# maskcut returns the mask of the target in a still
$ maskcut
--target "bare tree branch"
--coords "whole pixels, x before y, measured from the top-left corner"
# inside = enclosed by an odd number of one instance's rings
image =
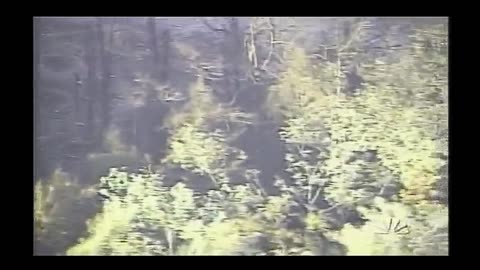
[[[254,34],[255,36],[253,24],[250,24],[250,42],[249,46],[248,55],[250,62],[254,64],[254,68],[257,68],[258,64],[257,61],[256,49],[255,44]]]
[[[312,56],[320,58],[323,60],[327,60],[327,58],[326,57],[319,54],[313,54]]]
[[[309,203],[312,205],[314,205],[320,194],[321,188],[322,187],[318,187],[316,192],[314,196],[310,201]]]
[[[337,82],[336,93],[338,97],[340,95],[342,82],[341,79],[341,61],[339,53],[341,52],[342,48],[339,48],[337,52],[337,71],[336,69]],[[339,47],[340,45],[340,34],[339,25],[337,22],[336,27],[336,42]]]
[[[220,81],[224,79],[222,78],[215,78],[217,77],[206,76],[205,79],[209,81]]]
[[[232,104],[234,104],[239,93],[239,91],[237,91],[234,95],[229,103],[227,103],[228,108],[229,107],[234,105]]]
[[[340,48],[339,52],[341,52],[349,48],[353,41],[356,40],[361,32],[361,30],[367,27],[369,27],[364,23],[360,22],[356,24],[356,27],[351,36],[345,45]],[[337,26],[338,28],[338,25]]]
[[[270,28],[271,26],[270,39],[270,50],[268,56],[262,65],[261,69],[265,69],[268,64],[269,63],[272,56],[272,55],[274,48],[274,44],[273,42],[275,38],[274,33],[275,29],[271,20],[271,18],[269,18],[268,21]]]
[[[280,77],[272,72],[265,68],[264,71],[274,78],[278,80],[280,79]]]

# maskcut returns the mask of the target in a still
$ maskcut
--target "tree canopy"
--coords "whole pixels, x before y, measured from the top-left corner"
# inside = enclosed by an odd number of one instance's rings
[[[63,120],[65,142],[72,139],[80,145],[93,144],[85,153],[84,170],[91,172],[85,181],[73,172],[56,171],[50,179],[37,181],[35,188],[35,211],[36,241],[61,255],[448,255],[448,83],[448,42],[447,22],[422,24],[407,19],[396,21],[379,18],[317,19],[326,23],[314,35],[310,35],[309,21],[298,18],[225,18],[216,23],[207,18],[201,21],[205,27],[200,36],[216,35],[221,40],[208,48],[208,40],[195,44],[172,32],[165,20],[148,19],[141,25],[115,20],[64,24],[97,37],[96,41],[82,39],[80,34],[59,32],[47,18],[41,18],[44,36],[41,65],[57,60],[48,54],[55,52],[59,61],[67,61],[70,54],[53,48],[71,49],[76,46],[87,56],[83,61],[87,85],[84,92],[63,93],[60,86],[44,86],[49,71],[59,77],[50,81],[64,82],[59,72],[41,68],[40,95],[58,96],[58,104],[74,108]],[[38,132],[49,141],[53,130],[61,129],[46,121]],[[73,233],[75,225],[64,222],[72,214],[87,226]],[[125,77],[134,70],[142,70],[129,84],[127,79],[109,80],[113,76]],[[266,165],[274,160],[284,167],[278,170]],[[273,156],[270,141],[282,149]],[[94,54],[101,56],[99,67],[93,59]],[[49,108],[41,106],[40,113],[48,114]],[[121,69],[113,63],[124,63],[127,70]],[[58,41],[63,35],[73,38]]]

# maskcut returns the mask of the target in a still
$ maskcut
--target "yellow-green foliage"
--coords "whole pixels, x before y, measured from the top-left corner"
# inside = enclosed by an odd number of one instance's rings
[[[428,197],[439,177],[438,171],[445,161],[437,157],[437,153],[447,154],[447,141],[446,54],[432,53],[423,58],[409,51],[395,60],[379,59],[371,65],[366,64],[359,70],[366,80],[366,86],[361,93],[353,96],[336,95],[335,87],[334,66],[326,64],[319,66],[313,74],[305,54],[300,48],[291,53],[286,71],[281,75],[278,84],[271,89],[270,100],[274,110],[284,116],[284,125],[279,133],[287,144],[287,170],[299,186],[309,187],[313,183],[321,186],[328,183],[323,189],[325,197],[332,203],[353,205],[365,198],[378,204],[378,196],[384,185],[399,179],[405,188],[399,194],[403,202],[415,205],[414,209],[400,203],[390,203],[397,211],[396,217],[409,211],[410,215],[400,217],[420,227],[407,236],[376,234],[373,225],[381,219],[385,220],[390,214],[385,210],[361,213],[370,220],[364,226],[356,227],[347,224],[342,231],[340,240],[349,248],[349,254],[412,254],[421,252],[414,240],[432,238],[430,234],[420,235],[427,228],[422,225],[422,213],[435,206]],[[368,160],[352,157],[367,150],[376,151],[378,159]],[[296,187],[288,187],[289,191],[310,199],[312,188],[300,189]],[[312,213],[308,213],[306,220],[309,227],[316,228]],[[310,148],[322,151],[318,156],[312,155]],[[434,251],[441,254],[446,248]],[[441,247],[448,246],[444,241]]]
[[[217,181],[216,189],[203,193],[197,193],[182,182],[169,186],[172,181],[150,171],[136,174],[114,170],[100,181],[109,195],[101,212],[89,222],[88,236],[70,249],[66,254],[115,255],[310,255],[341,254],[341,249],[333,251],[330,247],[333,238],[345,246],[348,255],[397,255],[432,254],[443,255],[448,252],[448,208],[433,203],[428,196],[439,177],[438,170],[444,161],[435,156],[440,152],[446,153],[446,116],[446,57],[442,52],[413,48],[393,58],[381,58],[361,66],[359,72],[366,80],[366,87],[358,94],[348,96],[339,92],[338,65],[326,62],[313,67],[303,49],[291,47],[286,58],[286,70],[280,74],[277,84],[271,88],[266,105],[283,121],[279,134],[286,145],[286,169],[294,183],[278,178],[275,183],[280,194],[268,196],[260,186],[258,179],[246,173],[245,178],[251,181],[236,186],[228,181],[227,170],[238,167],[246,157],[242,151],[229,146],[229,136],[237,131],[238,123],[252,118],[236,109],[219,105],[212,91],[205,85],[201,75],[190,91],[190,102],[171,117],[167,125],[171,132],[169,151],[162,163],[165,172],[173,163],[193,173],[205,174]],[[360,225],[344,224],[347,220],[340,220],[340,231],[334,231],[329,214],[346,209],[355,210],[367,221]],[[404,188],[400,193],[382,200],[379,196],[384,187],[400,180]],[[327,210],[317,209],[317,200],[320,195],[336,206]],[[408,232],[385,232],[391,222],[394,228],[399,220],[400,226],[408,225]],[[416,43],[426,43],[420,32],[414,39]],[[377,152],[377,156],[367,156],[368,150]]]
[[[85,239],[80,239],[79,243],[68,250],[66,255],[150,255],[160,251],[158,245],[152,243],[149,237],[138,231],[151,223],[156,226],[159,225],[155,223],[162,217],[162,213],[158,207],[158,203],[166,195],[164,190],[158,189],[153,182],[158,175],[134,175],[112,169],[110,175],[101,181],[110,187],[110,192],[119,192],[110,194],[110,197],[104,204],[103,210],[87,223],[88,227],[88,237]]]
[[[179,255],[241,255],[244,248],[243,242],[250,236],[257,231],[261,230],[260,225],[256,223],[256,221],[245,218],[236,218],[234,219],[219,219],[205,225],[200,221],[191,224],[192,228],[194,227],[196,231],[195,234],[190,234],[188,238],[184,238],[190,240],[188,243],[180,247],[177,253]]]
[[[122,243],[117,239],[119,235],[123,235],[129,228],[131,219],[134,217],[135,211],[135,205],[131,205],[128,207],[122,207],[122,203],[118,198],[114,198],[106,203],[103,209],[103,213],[98,214],[93,220],[87,223],[90,235],[88,239],[84,240],[82,239],[80,243],[67,251],[67,255],[100,255],[111,248],[113,253],[121,254],[124,247],[132,247],[132,242],[125,245],[117,245]]]
[[[240,233],[249,227],[249,221],[234,216],[239,213],[246,213],[247,209],[243,203],[236,204],[231,202],[251,197],[242,195],[249,189],[235,188],[227,188],[232,197],[222,199],[223,192],[212,191],[207,195],[202,207],[198,210],[198,204],[203,202],[194,199],[194,193],[181,182],[171,188],[161,187],[161,177],[150,173],[144,174],[128,174],[114,169],[109,176],[100,179],[109,191],[110,198],[105,203],[103,211],[89,223],[89,237],[70,249],[68,254],[95,254],[99,255],[134,254],[154,255],[169,254],[231,254],[236,253],[242,244]],[[185,169],[196,173],[209,175],[215,180],[225,180],[227,168],[238,166],[237,158],[242,160],[246,158],[243,152],[229,147],[225,142],[226,133],[220,129],[210,130],[219,122],[240,120],[248,116],[231,109],[217,106],[212,92],[204,84],[200,77],[191,89],[189,104],[171,117],[168,126],[172,132],[168,154],[163,163],[165,165],[178,164]],[[127,212],[128,216],[120,221],[115,218],[123,212]],[[226,224],[223,219],[228,216],[234,218],[235,222]],[[150,238],[148,231],[156,233],[155,239]],[[235,226],[239,222],[247,225]],[[225,242],[227,236],[232,239]]]
[[[207,120],[218,115],[222,115],[223,111],[213,93],[212,89],[205,85],[203,77],[200,74],[195,83],[192,84],[189,90],[190,101],[186,104],[185,104],[181,110],[173,113],[167,120],[167,127],[174,130],[186,123],[197,126],[203,126],[207,124]]]
[[[248,205],[253,206],[263,201],[250,186],[245,185],[231,186],[224,184],[221,191],[212,191],[207,194],[204,205],[194,211],[198,213],[197,219],[194,219],[184,226],[183,233],[179,236],[188,241],[178,248],[177,255],[238,255],[243,252],[245,241],[254,234],[265,231],[260,221],[250,216],[246,207]]]
[[[34,188],[34,216],[36,232],[37,234],[40,233],[43,228],[44,224],[48,222],[49,217],[54,207],[53,202],[53,192],[54,188],[52,186],[48,186],[41,181],[37,181]]]
[[[328,230],[329,226],[325,218],[321,213],[317,212],[310,212],[305,216],[305,221],[306,229],[311,231],[318,232],[325,232]]]
[[[375,161],[366,161],[360,158],[354,161],[351,161],[356,152],[361,153],[367,150],[374,150],[378,149],[362,140],[361,136],[365,135],[364,130],[366,127],[356,122],[361,116],[361,112],[353,113],[347,109],[342,109],[336,110],[332,110],[333,120],[327,119],[326,121],[331,135],[330,154],[323,168],[330,177],[331,184],[325,189],[326,197],[334,202],[341,203],[352,204],[362,199],[374,196],[374,190],[379,191],[382,174],[382,170]]]
[[[89,224],[89,236],[78,244],[70,249],[67,254],[74,255],[139,255],[156,255],[175,254],[177,248],[182,252],[213,254],[232,251],[224,245],[237,244],[237,241],[224,242],[221,228],[234,229],[227,225],[222,223],[222,219],[217,219],[223,211],[218,202],[209,207],[218,209],[212,222],[208,224],[203,223],[201,213],[208,213],[196,208],[193,191],[187,188],[182,182],[171,188],[161,187],[161,178],[156,175],[143,174],[127,176],[127,173],[112,170],[111,175],[104,180],[109,182],[112,189],[111,198],[106,201],[102,212],[95,217]],[[148,231],[156,233],[163,233],[163,238],[150,238]],[[199,240],[208,241],[205,249],[198,246],[203,244]],[[235,231],[225,234],[236,238]],[[188,240],[186,244],[180,243]],[[122,182],[126,184],[117,183]]]
[[[426,112],[413,107],[407,107],[401,103],[387,90],[370,88],[358,96],[352,97],[338,96],[329,109],[331,114],[323,119],[330,132],[331,147],[330,157],[327,161],[325,169],[332,177],[332,181],[337,185],[349,185],[351,181],[351,175],[365,170],[359,170],[358,164],[346,164],[354,151],[376,150],[385,167],[395,174],[399,175],[406,188],[405,198],[412,201],[425,199],[432,186],[438,179],[436,171],[443,163],[433,155],[438,151],[434,138],[429,134],[430,128],[422,123]],[[352,194],[346,194],[342,197],[351,198]],[[349,186],[338,190],[351,190]]]
[[[328,69],[329,65],[325,65],[325,69],[313,70],[304,50],[295,47],[287,56],[287,69],[281,75],[278,84],[270,89],[268,105],[275,113],[280,113],[284,120],[283,125],[279,133],[280,137],[286,142],[288,151],[285,157],[288,166],[287,170],[296,181],[297,186],[291,187],[297,195],[305,198],[307,202],[312,203],[318,198],[317,193],[320,189],[313,189],[313,185],[323,184],[320,168],[322,163],[318,160],[326,156],[325,150],[330,142],[322,116],[328,113],[328,105],[331,99],[328,94],[331,78],[327,76],[332,70]],[[311,150],[304,149],[305,145],[321,151],[320,156],[315,156]],[[322,74],[326,76],[318,79],[314,74]],[[316,165],[307,161],[317,161]]]
[[[429,215],[421,215],[416,209],[401,203],[389,202],[377,197],[375,200],[372,208],[359,208],[359,210],[368,221],[362,227],[355,227],[349,224],[345,225],[343,229],[339,232],[338,239],[348,250],[347,255],[443,255],[448,255],[448,237],[447,233],[448,219],[448,214],[445,207],[440,206],[430,207]],[[395,233],[394,229],[398,222],[397,230],[405,225],[407,227]]]
[[[299,232],[279,227],[285,220],[292,197],[286,193],[279,196],[263,197],[253,185],[238,185],[222,184],[220,190],[213,190],[205,194],[196,194],[183,183],[179,183],[172,187],[163,187],[161,177],[150,173],[133,174],[112,170],[110,176],[102,179],[102,183],[110,187],[109,198],[105,203],[102,211],[88,223],[88,236],[84,239],[80,239],[79,243],[68,250],[67,255],[234,255],[249,254],[253,255],[278,254],[300,254],[314,249]],[[320,213],[313,213],[307,217],[309,231],[323,230],[324,226]],[[261,248],[251,247],[248,243],[261,236],[266,238],[272,244],[272,251]]]
[[[439,53],[418,55],[418,50],[416,54],[409,52],[402,55],[397,62],[390,63],[384,62],[378,62],[366,67],[361,71],[369,83],[365,92],[358,99],[358,103],[366,105],[363,110],[356,110],[357,118],[352,123],[355,128],[361,128],[361,143],[374,146],[378,150],[384,164],[391,170],[400,175],[402,183],[406,186],[401,196],[408,202],[419,202],[428,198],[428,194],[435,182],[439,179],[438,170],[445,163],[434,154],[441,153],[447,156],[447,99],[445,95],[447,87],[447,55]],[[368,121],[370,126],[363,124]]]
[[[271,99],[276,101],[286,119],[280,135],[289,143],[317,145],[328,142],[329,156],[322,169],[330,176],[331,185],[325,191],[333,202],[354,203],[357,199],[376,195],[371,192],[367,194],[362,191],[362,187],[374,185],[378,178],[388,173],[398,175],[405,188],[401,195],[407,202],[413,203],[428,199],[429,192],[439,178],[438,170],[445,162],[436,157],[435,153],[446,152],[446,139],[439,134],[446,134],[446,107],[444,95],[446,91],[446,56],[439,53],[422,58],[408,51],[394,62],[380,59],[370,65],[366,64],[360,71],[367,81],[366,88],[361,94],[356,96],[334,95],[332,89],[323,90],[321,81],[334,82],[333,68],[326,64],[313,73],[304,51],[295,48],[290,55],[287,69],[281,76],[278,84],[272,88]],[[347,164],[354,153],[367,150],[376,150],[384,166],[380,167],[371,164]],[[369,177],[369,182],[358,183],[357,175],[366,173],[374,177]],[[321,73],[320,79],[314,76]],[[335,85],[326,83],[330,88]]]
[[[35,232],[35,240],[43,246],[50,250],[61,252],[61,250],[71,244],[72,238],[75,239],[79,234],[81,229],[78,225],[79,220],[88,216],[95,210],[95,203],[91,199],[95,194],[95,190],[90,187],[83,188],[73,179],[66,173],[57,169],[48,180],[37,180],[34,189],[34,210]]]
[[[448,207],[440,205],[431,204],[421,207],[417,207],[416,212],[419,218],[416,221],[414,229],[409,239],[409,246],[415,255],[442,255],[440,256],[448,255],[449,248],[448,225],[449,221],[448,212]]]
[[[170,150],[166,160],[171,162],[180,164],[181,166],[199,173],[213,175],[218,172],[215,170],[225,168],[226,146],[221,136],[209,136],[208,133],[196,126],[185,123],[182,127],[178,128],[170,140]]]
[[[357,164],[348,165],[344,164],[351,156],[354,151],[360,151],[367,148],[362,143],[348,137],[351,133],[360,132],[360,130],[353,130],[352,123],[357,124],[356,103],[344,96],[335,96],[333,89],[323,88],[321,81],[330,82],[334,81],[333,69],[327,64],[323,64],[323,72],[321,67],[315,72],[311,71],[310,64],[304,51],[297,49],[292,51],[288,68],[282,75],[278,84],[272,89],[271,98],[286,108],[284,124],[280,134],[287,144],[302,145],[309,145],[320,150],[322,156],[315,157],[310,155],[310,159],[317,160],[317,165],[308,165],[295,153],[288,153],[286,157],[289,166],[288,170],[293,173],[293,178],[300,182],[307,180],[306,186],[321,183],[320,169],[330,176],[331,185],[326,189],[326,193],[331,197],[334,202],[345,203],[354,203],[357,199],[366,197],[361,188],[353,188],[356,184],[351,176],[358,172],[361,166]],[[311,166],[306,175],[294,167],[304,167]],[[326,149],[330,151],[327,162],[323,165],[318,158],[327,158]],[[325,87],[333,87],[333,83],[325,83]],[[308,197],[313,200],[311,186]],[[315,74],[323,75],[323,78],[316,79]],[[309,156],[309,153],[300,153],[301,156]]]
[[[134,149],[129,151],[124,152],[122,151],[110,153],[93,153],[87,156],[86,168],[84,169],[85,176],[90,183],[96,183],[98,179],[104,176],[108,175],[110,168],[127,167],[137,167],[142,165],[146,165],[146,162]]]
[[[297,48],[293,48],[291,52],[287,56],[287,69],[281,75],[278,84],[270,88],[270,92],[267,104],[269,109],[288,117],[294,117],[311,115],[313,119],[321,110],[321,104],[328,102],[326,101],[324,92],[328,90],[329,84],[325,84],[325,89],[322,85],[322,80],[314,76],[315,72],[308,60],[304,50]]]
[[[268,198],[264,207],[265,211],[263,215],[266,219],[266,220],[273,221],[273,224],[278,224],[279,222],[287,211],[288,204],[289,202],[292,198],[287,194],[283,194],[283,196],[272,196]]]
[[[407,244],[408,235],[393,232],[393,229],[398,221],[400,226],[404,226],[410,214],[409,209],[403,205],[398,203],[388,203],[384,200],[377,197],[374,203],[375,208],[359,208],[359,210],[368,221],[362,227],[355,227],[349,224],[345,225],[339,233],[339,241],[346,246],[348,251],[347,255],[411,255],[411,251],[408,249]],[[389,231],[390,221],[393,225]],[[408,228],[412,231],[412,226]],[[405,232],[402,229],[401,233]],[[411,226],[413,224],[407,224]]]
[[[169,126],[172,130],[172,135],[169,141],[169,150],[165,161],[177,164],[184,168],[200,174],[206,174],[210,176],[215,180],[223,180],[226,176],[226,170],[231,167],[236,167],[231,162],[244,160],[246,158],[243,152],[228,146],[226,142],[228,138],[232,139],[232,136],[229,123],[238,122],[248,123],[250,115],[242,113],[235,109],[219,106],[211,90],[206,86],[200,77],[198,80],[191,88],[190,94],[191,100],[181,111],[177,112],[171,117]]]

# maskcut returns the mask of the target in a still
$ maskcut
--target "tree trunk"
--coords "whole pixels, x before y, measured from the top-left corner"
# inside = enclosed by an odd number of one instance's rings
[[[38,90],[40,80],[40,76],[39,72],[40,68],[40,51],[41,23],[41,19],[39,18],[34,18],[34,22],[33,20],[34,26],[34,84],[35,92],[39,91]]]
[[[95,104],[97,88],[97,77],[96,79],[97,72],[96,57],[95,34],[95,30],[92,25],[87,26],[86,43],[86,55],[85,53],[87,67],[88,71],[87,71],[86,102],[87,111],[86,120],[86,128],[84,134],[84,140],[89,141],[93,141],[95,132],[94,113]]]
[[[223,73],[225,85],[225,92],[227,96],[226,99],[229,100],[234,97],[240,86],[239,81],[243,48],[243,35],[240,31],[239,23],[237,18],[228,18],[228,29],[222,29],[223,35],[223,44],[222,51],[224,62]]]
[[[80,98],[81,88],[82,81],[80,76],[78,73],[74,73],[74,93],[73,97],[74,109],[74,114],[73,118],[75,122],[81,122],[81,115],[80,117],[81,107],[80,109],[81,102]]]
[[[165,29],[162,35],[162,57],[161,74],[161,78],[160,78],[162,82],[167,82],[169,79],[169,62],[170,48],[171,40],[170,29]]]
[[[147,20],[147,24],[149,36],[149,45],[153,56],[152,61],[152,67],[151,71],[152,77],[156,79],[160,79],[160,72],[158,71],[159,67],[159,56],[157,39],[156,26],[155,17],[149,17]]]
[[[35,178],[36,180],[39,176],[41,169],[39,165],[41,161],[40,149],[39,142],[37,138],[41,133],[41,126],[39,121],[41,120],[41,115],[39,105],[39,99],[40,73],[40,61],[41,57],[40,52],[41,23],[40,18],[34,18],[33,22],[34,32],[34,138],[34,164],[35,162],[34,171]]]
[[[101,116],[102,120],[97,137],[97,144],[101,147],[103,147],[103,137],[106,131],[109,127],[111,120],[112,98],[110,86],[111,85],[112,61],[111,53],[105,47],[111,48],[112,34],[113,33],[111,27],[108,36],[108,42],[106,39],[104,33],[104,29],[101,18],[97,18],[97,28],[98,40],[100,47],[100,57],[102,73],[102,77],[100,93],[100,104]]]
[[[232,64],[232,69],[233,91],[233,96],[239,89],[239,80],[240,76],[241,64],[243,53],[243,34],[244,33],[240,32],[239,23],[237,18],[231,18],[230,24],[230,28],[231,38],[230,37],[232,52],[231,50]]]
[[[40,125],[39,121],[40,119],[40,110],[38,102],[39,102],[39,98],[40,76],[40,66],[41,56],[40,52],[41,22],[41,18],[34,18],[33,22],[34,30],[34,75],[33,73],[34,79],[34,105],[35,113],[35,128],[34,133],[37,134],[39,133]]]

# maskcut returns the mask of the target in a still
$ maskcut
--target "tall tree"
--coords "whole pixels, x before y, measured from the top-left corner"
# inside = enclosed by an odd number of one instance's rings
[[[149,46],[152,53],[152,62],[151,71],[152,77],[156,79],[160,79],[159,64],[159,59],[160,61],[158,46],[157,32],[156,21],[155,17],[151,17],[147,18],[147,23],[149,39]]]
[[[96,127],[95,120],[95,105],[97,98],[98,89],[97,68],[97,41],[96,30],[94,25],[89,24],[85,27],[86,32],[85,37],[85,60],[87,67],[86,103],[86,121],[84,135],[84,140],[91,142],[95,141],[95,131]]]
[[[98,18],[96,23],[98,39],[100,49],[101,75],[101,84],[99,96],[99,100],[102,122],[98,130],[98,143],[103,145],[103,138],[107,129],[109,128],[111,120],[112,100],[113,96],[111,92],[111,88],[112,66],[112,53],[111,55],[113,32],[113,24],[104,25],[104,19]]]
[[[242,69],[242,64],[244,57],[244,53],[243,44],[244,34],[240,26],[239,19],[235,17],[222,18],[222,26],[215,26],[207,19],[202,20],[207,27],[215,33],[222,33],[222,39],[221,52],[223,60],[223,80],[225,84],[226,93],[229,98],[233,98],[240,88],[240,77]]]
[[[152,61],[151,72],[152,78],[164,83],[168,81],[169,73],[169,64],[171,40],[170,31],[168,28],[164,29],[161,34],[159,39],[157,23],[155,17],[148,17],[147,20],[147,25],[148,41],[150,50],[152,54]],[[168,27],[167,25],[164,27]]]
[[[160,78],[161,82],[169,82],[170,64],[171,43],[172,43],[171,33],[170,29],[167,28],[163,31],[161,39],[163,41],[161,42],[162,52],[160,74]],[[164,26],[168,27],[168,25]]]
[[[34,83],[33,87],[34,103],[34,137],[35,144],[34,155],[35,165],[34,169],[35,171],[35,175],[38,176],[40,169],[39,165],[43,162],[40,160],[41,156],[39,152],[40,148],[39,146],[40,142],[37,137],[41,134],[40,126],[41,128],[40,121],[41,121],[42,109],[39,102],[40,92],[40,68],[41,52],[40,48],[41,34],[41,18],[33,18],[34,38],[34,64],[33,69]]]

